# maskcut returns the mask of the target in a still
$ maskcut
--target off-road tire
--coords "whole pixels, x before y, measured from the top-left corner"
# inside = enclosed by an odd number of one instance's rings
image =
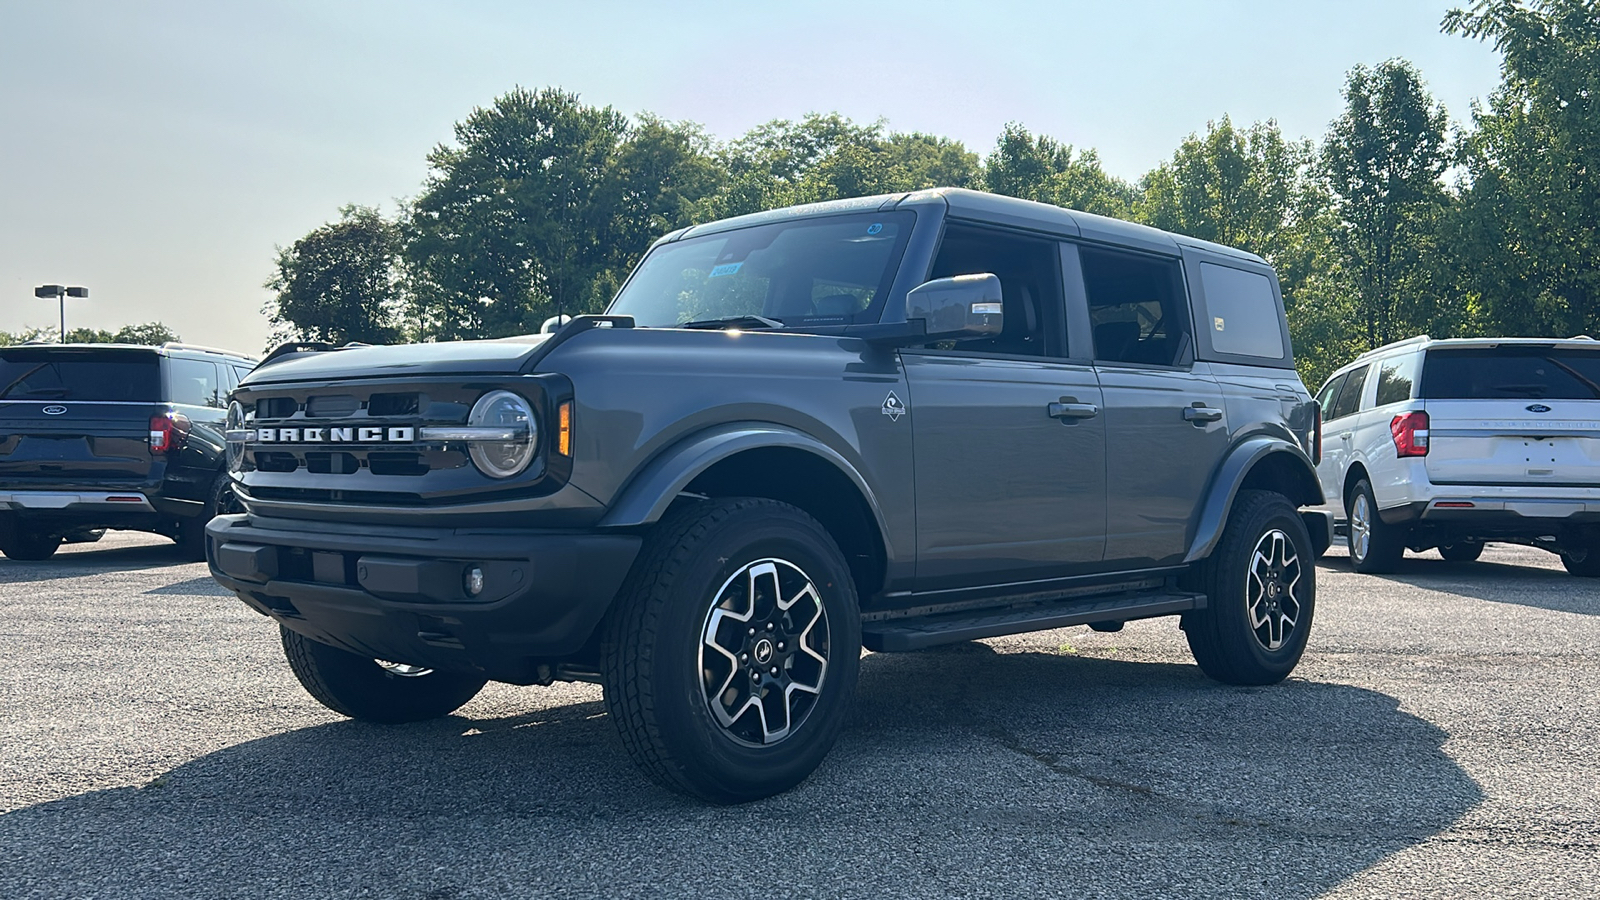
[[[286,658],[296,678],[312,697],[331,710],[354,719],[386,724],[409,723],[439,718],[452,712],[471,700],[487,682],[485,678],[464,673],[435,671],[419,675],[401,676],[383,667],[377,661],[318,642],[280,626],[281,639]]]
[[[1207,676],[1230,685],[1263,685],[1279,682],[1290,674],[1302,656],[1311,627],[1315,604],[1315,566],[1312,542],[1297,508],[1284,496],[1270,491],[1246,490],[1237,494],[1219,543],[1208,558],[1196,565],[1184,580],[1185,587],[1207,594],[1207,607],[1182,615],[1182,626],[1194,658]],[[1283,644],[1274,650],[1263,645],[1254,627],[1247,588],[1259,544],[1275,533],[1285,535],[1298,563],[1297,607],[1293,629],[1283,635]]]
[[[861,645],[858,603],[849,568],[833,539],[816,520],[798,508],[769,499],[738,498],[701,501],[672,510],[654,527],[604,623],[601,654],[605,701],[628,754],[649,778],[666,788],[716,803],[738,803],[771,796],[796,786],[813,772],[831,748],[845,720],[857,680]],[[814,587],[826,616],[827,664],[805,718],[790,721],[794,732],[772,743],[744,742],[713,716],[703,680],[702,643],[710,612],[734,576],[758,561],[775,559],[791,562]]]
[[[1392,572],[1398,567],[1404,555],[1409,535],[1406,527],[1387,524],[1382,520],[1372,487],[1366,479],[1358,481],[1347,500],[1347,545],[1352,568],[1357,572],[1365,574],[1382,574]],[[1358,532],[1358,517],[1359,503],[1364,496],[1366,506],[1367,541],[1363,550]]]
[[[1450,562],[1461,563],[1469,563],[1478,560],[1483,553],[1484,545],[1480,542],[1463,542],[1449,545],[1440,545],[1437,549],[1443,559]]]
[[[1600,577],[1600,541],[1585,541],[1574,546],[1562,548],[1559,553],[1562,562],[1567,571],[1574,576],[1587,578]]]
[[[0,552],[10,559],[20,561],[40,561],[48,559],[54,555],[63,541],[60,535],[34,533],[24,533],[12,528],[13,532],[0,540]]]
[[[214,479],[208,490],[207,497],[201,513],[193,518],[182,520],[178,523],[176,540],[179,552],[186,561],[206,561],[206,543],[205,528],[215,516],[236,510],[237,500],[233,494],[233,483],[229,474],[223,473]]]

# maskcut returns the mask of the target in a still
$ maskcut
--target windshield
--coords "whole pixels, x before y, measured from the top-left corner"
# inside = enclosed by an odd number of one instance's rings
[[[758,316],[786,325],[840,325],[876,321],[897,269],[914,217],[910,212],[894,212],[793,220],[718,233],[662,245],[649,254],[610,307],[609,314],[632,316],[640,327],[670,327],[687,323]]]
[[[155,401],[159,399],[159,369],[157,356],[153,353],[84,351],[38,348],[14,348],[0,351],[0,400]]]
[[[1425,399],[1600,399],[1600,348],[1592,350],[1516,345],[1504,345],[1492,348],[1434,349],[1427,352],[1424,364],[1421,396]]]

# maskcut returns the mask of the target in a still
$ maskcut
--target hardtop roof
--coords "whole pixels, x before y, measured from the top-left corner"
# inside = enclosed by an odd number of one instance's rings
[[[1126,221],[1044,203],[964,188],[941,187],[906,193],[894,193],[800,205],[754,213],[682,229],[665,236],[658,243],[787,220],[896,209],[909,209],[940,204],[954,217],[981,220],[1093,241],[1175,255],[1184,247],[1207,251],[1218,255],[1267,266],[1261,257],[1243,250]]]

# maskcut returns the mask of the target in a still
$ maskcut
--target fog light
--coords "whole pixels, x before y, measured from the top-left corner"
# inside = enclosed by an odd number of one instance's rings
[[[482,568],[474,565],[465,572],[464,585],[467,595],[475,597],[482,593],[484,586],[484,574]]]

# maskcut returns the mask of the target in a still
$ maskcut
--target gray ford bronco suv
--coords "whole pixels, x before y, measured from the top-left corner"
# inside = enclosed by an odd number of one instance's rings
[[[974,191],[942,189],[781,209],[677,231],[656,242],[604,315],[579,317],[552,334],[493,341],[340,349],[295,346],[265,361],[235,391],[226,439],[244,513],[217,517],[207,529],[212,574],[249,605],[278,623],[290,668],[316,700],[344,715],[391,724],[443,716],[467,702],[487,682],[597,681],[632,759],[660,784],[715,802],[745,801],[792,788],[820,764],[844,721],[864,648],[880,653],[1079,624],[1114,632],[1127,620],[1177,615],[1202,671],[1228,684],[1267,684],[1286,678],[1304,651],[1315,604],[1315,563],[1331,534],[1314,468],[1320,438],[1318,410],[1296,375],[1275,274],[1258,256],[1128,223]]]

